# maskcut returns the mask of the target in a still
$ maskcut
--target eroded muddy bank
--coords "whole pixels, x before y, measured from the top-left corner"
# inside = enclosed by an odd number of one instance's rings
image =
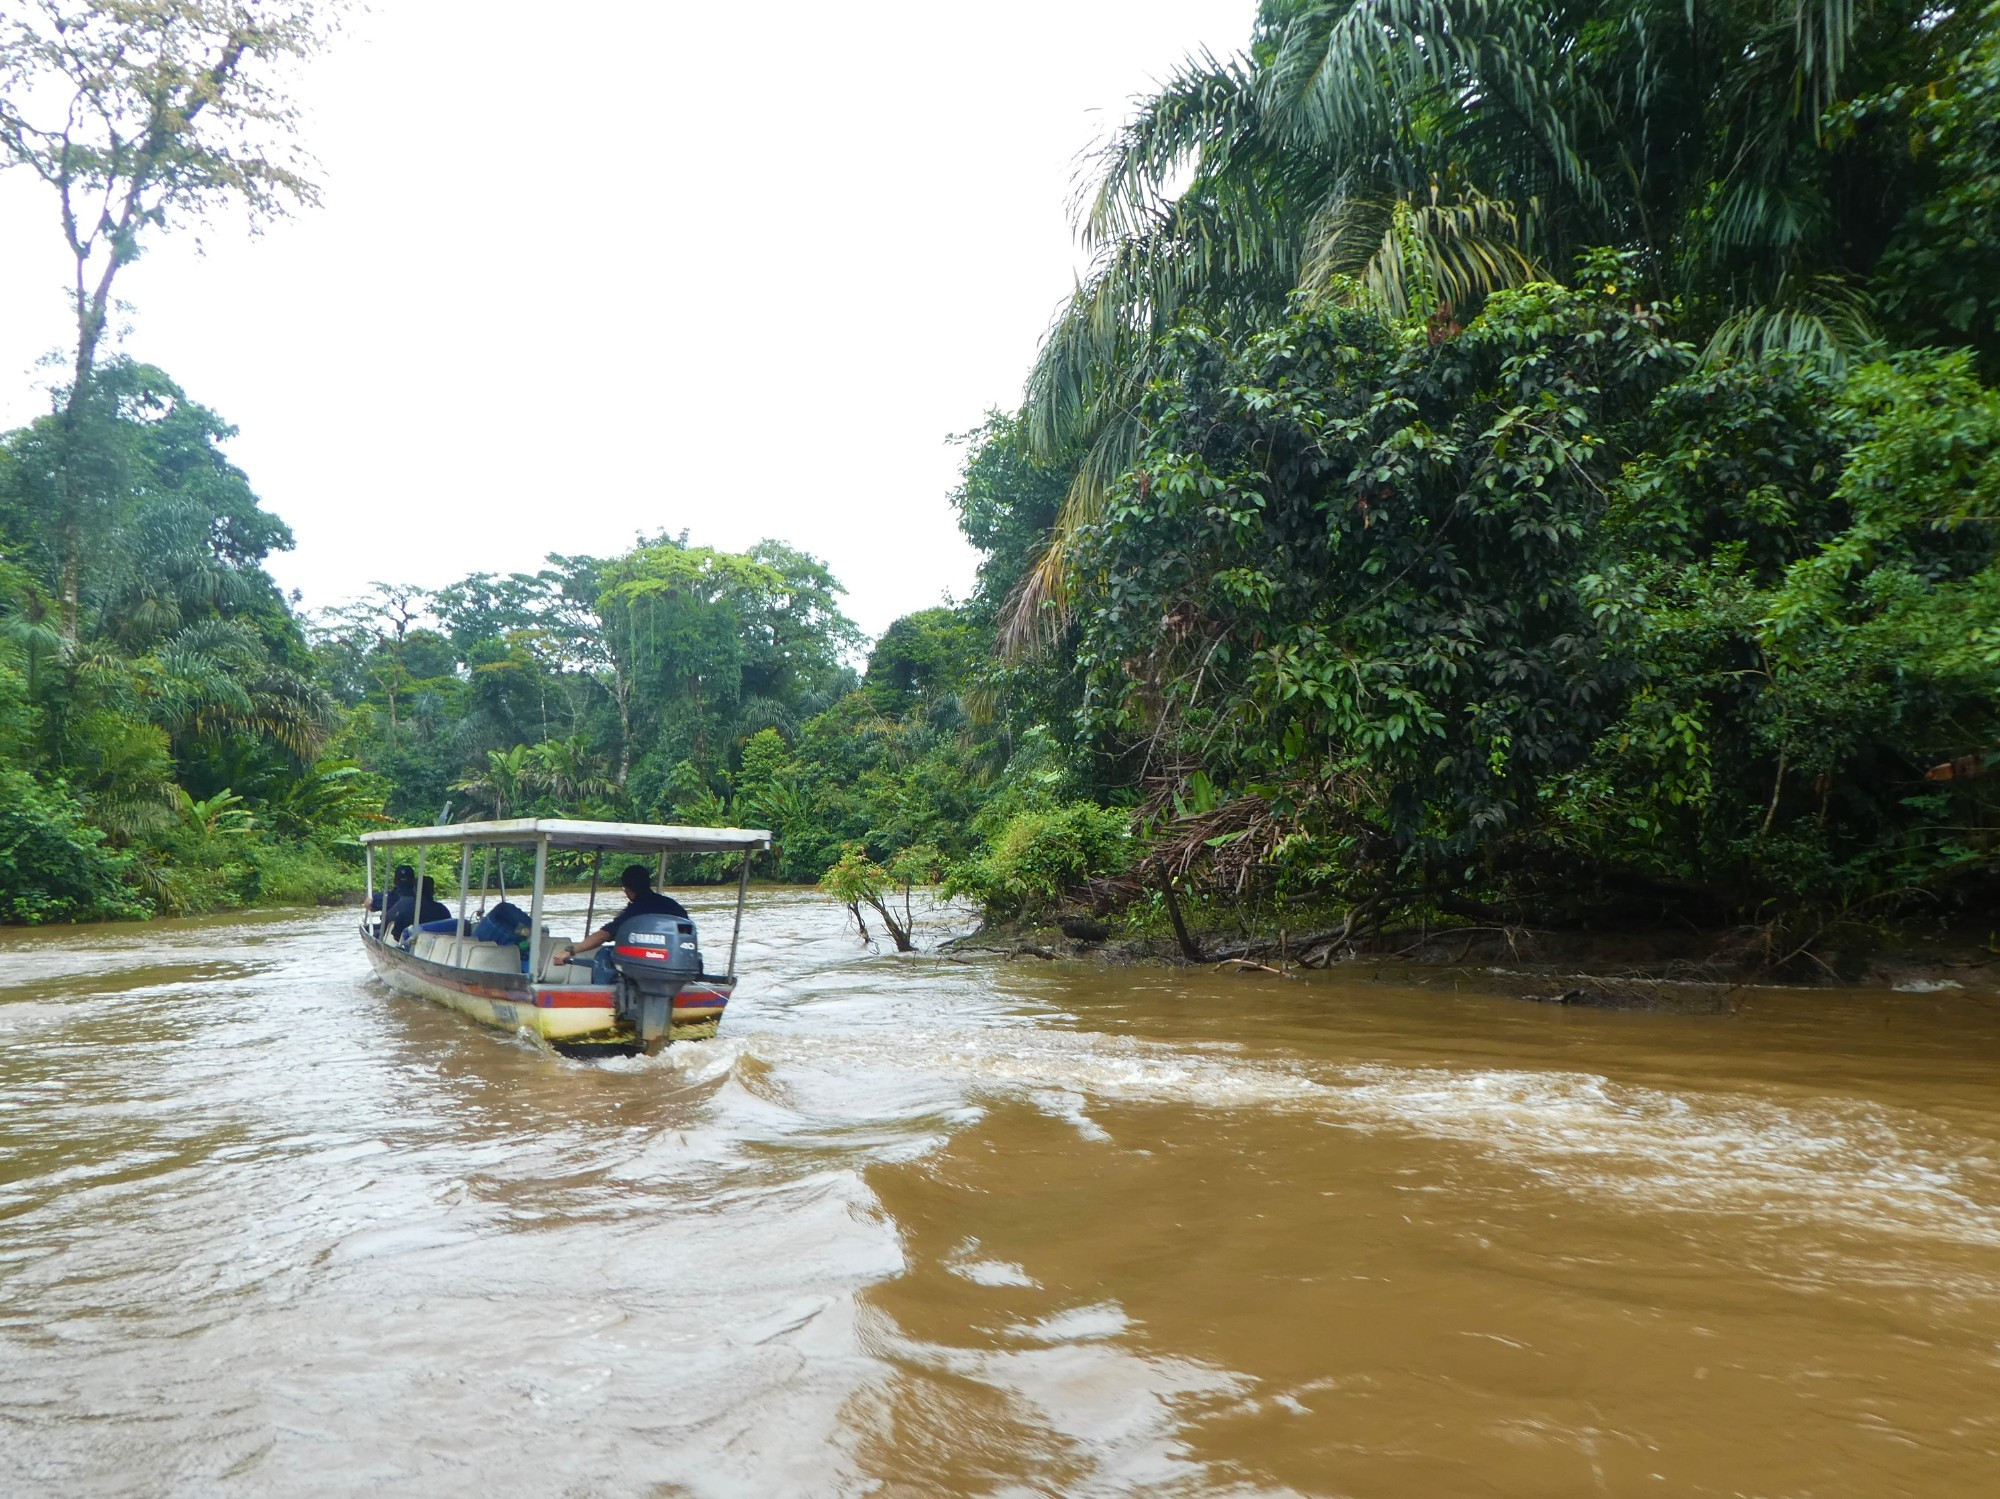
[[[1173,934],[1120,934],[1103,922],[1080,918],[1058,923],[989,924],[942,945],[945,954],[991,954],[1028,961],[1071,961],[1116,966],[1212,967],[1249,976],[1285,977],[1311,970],[1330,970],[1407,986],[1450,988],[1538,1002],[1610,1009],[1727,1010],[1734,991],[1752,987],[1885,989],[1915,994],[1960,992],[2000,996],[2000,954],[1984,934],[1958,933],[1924,942],[1890,940],[1811,943],[1777,940],[1769,929],[1560,931],[1476,926],[1409,928],[1356,937],[1336,929],[1253,934],[1238,928],[1189,931],[1193,954]]]

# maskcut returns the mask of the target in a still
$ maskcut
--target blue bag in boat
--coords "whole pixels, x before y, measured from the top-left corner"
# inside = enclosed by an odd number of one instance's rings
[[[494,943],[518,943],[529,931],[531,923],[528,913],[513,903],[504,901],[497,904],[479,921],[472,934],[476,941]]]

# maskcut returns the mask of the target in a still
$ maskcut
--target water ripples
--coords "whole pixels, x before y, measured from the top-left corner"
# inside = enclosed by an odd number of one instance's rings
[[[717,1041],[623,1062],[565,1062],[368,981],[344,912],[22,937],[0,995],[0,1487],[10,1493],[473,1492],[504,1494],[1267,1493],[1352,1492],[1558,1494],[1617,1484],[1621,1451],[1703,1493],[1735,1475],[1778,1492],[1757,1444],[1787,1409],[1813,1445],[1789,1449],[1798,1472],[1870,1472],[1861,1408],[1934,1455],[1908,1469],[1942,1496],[1993,1446],[1976,1388],[2000,1341],[2000,1109],[1978,1091],[2000,1040],[1959,1009],[1948,1102],[1861,1050],[1841,1081],[1774,1082],[1756,1021],[1533,1014],[1335,983],[1279,988],[1212,976],[950,963],[863,953],[829,901],[761,896],[745,929],[744,984]]]

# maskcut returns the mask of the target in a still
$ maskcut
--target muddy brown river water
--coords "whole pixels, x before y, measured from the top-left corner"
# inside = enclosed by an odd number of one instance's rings
[[[1953,1499],[2000,1494],[2000,1007],[1974,994],[1744,992],[1729,1016],[1583,1012],[1328,975],[1302,980],[864,955],[822,899],[786,892],[753,898],[737,994],[718,1040],[623,1064],[561,1061],[371,980],[344,911],[6,935],[0,986],[0,1494],[18,1495],[1334,1495],[1370,1499],[1672,1495]]]

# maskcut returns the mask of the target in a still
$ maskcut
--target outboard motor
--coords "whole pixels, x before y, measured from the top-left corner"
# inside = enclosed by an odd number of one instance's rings
[[[648,914],[633,921],[615,948],[614,965],[619,975],[614,1013],[633,1027],[645,1050],[651,1052],[670,1037],[674,999],[688,982],[702,976],[703,964],[694,923],[687,918]]]

